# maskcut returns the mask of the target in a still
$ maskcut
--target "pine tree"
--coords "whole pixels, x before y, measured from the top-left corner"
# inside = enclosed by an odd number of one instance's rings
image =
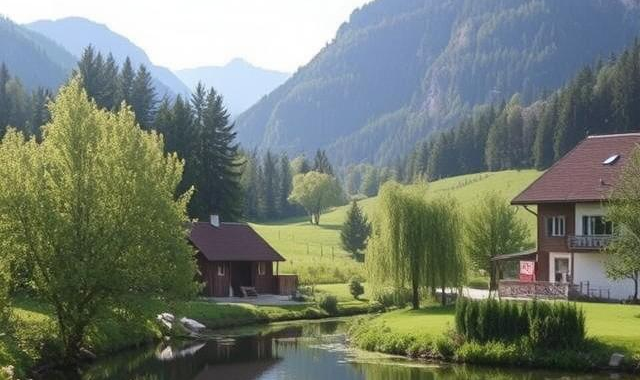
[[[133,81],[131,99],[131,105],[135,113],[137,122],[139,123],[142,128],[146,129],[150,127],[153,121],[156,104],[156,94],[150,74],[144,65],[140,65]]]
[[[356,201],[354,200],[351,206],[347,212],[347,217],[341,229],[341,240],[343,249],[355,256],[366,248],[366,242],[371,232],[371,227],[366,217]]]
[[[333,175],[333,169],[330,163],[325,151],[321,149],[317,150],[314,162],[313,170],[324,174]]]
[[[194,184],[195,192],[192,202],[188,205],[191,216],[205,219],[211,214],[219,214],[225,220],[236,220],[240,218],[242,213],[242,195],[240,179],[240,167],[243,163],[239,161],[238,148],[235,139],[234,125],[229,123],[229,114],[224,106],[222,98],[212,87],[206,95],[204,104],[198,103],[201,99],[194,93],[193,104],[196,115],[194,119],[192,139],[194,145],[189,149],[185,171],[185,176],[188,180],[187,185]]]
[[[100,107],[104,107],[103,101],[104,81],[105,77],[103,72],[104,68],[104,61],[100,52],[96,53],[96,51],[92,45],[90,45],[85,48],[81,57],[78,63],[77,71],[81,76],[82,80],[82,84],[89,97],[94,100]]]
[[[102,85],[101,97],[100,101],[105,109],[112,110],[116,109],[119,104],[118,99],[119,68],[112,54],[110,52],[104,64],[101,74],[102,77],[100,81]]]
[[[259,210],[260,206],[259,195],[260,184],[261,179],[259,173],[259,161],[256,150],[255,150],[249,154],[244,153],[244,163],[241,180],[244,197],[244,209],[243,214],[246,218],[255,220],[260,217]]]
[[[268,219],[274,219],[278,214],[277,205],[278,201],[278,197],[277,193],[279,185],[278,173],[276,159],[270,151],[267,151],[264,157],[263,166],[263,185],[262,189],[263,211],[264,216]]]
[[[4,62],[0,67],[0,132],[4,133],[4,129],[9,123],[9,118],[10,100],[7,94],[7,84],[11,78],[8,70]]]
[[[31,93],[29,117],[26,128],[28,134],[36,136],[39,141],[41,137],[41,127],[50,120],[50,115],[47,104],[52,97],[49,91],[41,87]]]
[[[133,87],[135,77],[135,73],[131,61],[129,57],[127,57],[123,65],[117,82],[118,88],[116,99],[117,101],[117,106],[120,106],[120,103],[123,102],[130,106],[132,105]]]
[[[291,166],[287,154],[283,153],[280,158],[279,167],[279,175],[278,177],[279,181],[277,205],[277,209],[279,210],[279,217],[285,217],[290,216],[291,210],[291,206],[288,201],[288,196],[290,195],[292,187],[292,179]]]
[[[19,79],[15,77],[10,79],[6,86],[6,94],[9,100],[8,124],[23,130],[27,122],[29,114],[29,98]]]
[[[189,102],[184,100],[181,95],[178,95],[173,105],[173,126],[168,130],[169,136],[168,147],[173,151],[177,152],[180,157],[187,157],[190,149],[196,142],[195,138],[193,110],[191,108]]]
[[[558,108],[558,100],[557,96],[553,96],[548,104],[544,108],[541,118],[536,131],[536,135],[533,147],[533,158],[536,169],[541,170],[548,168],[553,161],[554,156],[553,149],[553,131],[556,124]]]

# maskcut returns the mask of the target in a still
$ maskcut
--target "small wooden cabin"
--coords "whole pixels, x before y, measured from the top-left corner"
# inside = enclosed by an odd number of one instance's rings
[[[205,285],[203,295],[210,297],[239,297],[243,295],[241,287],[254,288],[258,294],[277,294],[290,295],[294,293],[297,288],[297,275],[278,275],[278,263],[286,260],[246,223],[220,223],[218,216],[212,216],[210,222],[198,222],[193,224],[189,239],[191,243],[197,250],[197,262],[202,281]]]

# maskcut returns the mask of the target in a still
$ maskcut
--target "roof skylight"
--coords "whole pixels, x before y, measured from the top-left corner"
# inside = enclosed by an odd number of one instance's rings
[[[618,160],[620,156],[619,154],[616,154],[611,156],[604,161],[603,160],[603,165],[612,165]]]

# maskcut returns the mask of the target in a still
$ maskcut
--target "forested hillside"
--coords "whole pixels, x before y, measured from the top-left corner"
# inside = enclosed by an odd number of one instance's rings
[[[14,23],[9,19],[0,17],[0,62],[4,62],[8,69],[29,89],[34,89],[38,87],[45,87],[49,89],[57,89],[68,77],[75,63],[75,58],[62,47],[46,37]]]
[[[636,40],[628,49],[618,56],[612,56],[580,70],[565,86],[528,106],[524,106],[520,96],[514,95],[509,102],[480,108],[472,117],[467,118],[450,131],[439,133],[418,146],[406,163],[398,167],[398,171],[406,170],[404,177],[409,180],[420,176],[433,179],[468,173],[532,167],[543,170],[560,158],[589,134],[600,134],[634,132],[640,131],[640,41]]]
[[[640,30],[640,9],[635,1],[611,0],[411,0],[407,1],[377,0],[354,12],[349,21],[340,28],[334,40],[284,84],[239,117],[237,122],[240,141],[248,147],[270,148],[296,154],[324,147],[339,166],[356,162],[388,162],[412,149],[416,141],[437,130],[453,126],[476,106],[511,98],[514,93],[521,93],[521,104],[528,104],[561,85],[584,65],[619,51],[632,42]]]
[[[125,59],[129,58],[136,69],[141,64],[147,67],[154,79],[154,84],[158,93],[162,95],[167,92],[174,94],[189,94],[189,90],[171,71],[164,67],[154,65],[144,50],[137,46],[124,36],[117,34],[104,25],[79,17],[69,17],[53,21],[49,20],[38,21],[25,25],[25,27],[47,36],[62,45],[78,59],[89,44],[105,55],[112,53],[118,64],[123,64]]]

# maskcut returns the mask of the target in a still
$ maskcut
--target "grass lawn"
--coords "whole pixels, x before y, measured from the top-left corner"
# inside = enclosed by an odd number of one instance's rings
[[[368,288],[366,283],[362,283],[365,293],[359,297],[359,300],[355,300],[351,294],[349,288],[349,284],[345,283],[339,283],[337,284],[325,284],[317,285],[315,289],[318,296],[319,295],[326,294],[330,294],[336,296],[339,302],[361,302],[368,301],[369,298],[368,293]]]
[[[587,335],[609,344],[623,347],[640,356],[640,306],[613,304],[585,303],[577,303],[585,312],[587,331]],[[448,328],[453,328],[454,318],[454,307],[443,308],[439,306],[428,306],[419,310],[403,309],[384,314],[372,320],[372,323],[382,323],[392,331],[401,334],[416,334],[438,336],[446,332]]]
[[[305,282],[307,269],[311,266],[321,268],[320,283],[346,282],[354,275],[364,276],[363,265],[353,260],[349,254],[340,248],[340,229],[346,215],[347,205],[333,209],[321,216],[319,226],[310,225],[306,217],[292,218],[274,222],[252,224],[253,228],[288,260],[280,265],[280,273],[298,273]],[[543,173],[533,170],[512,171],[473,174],[449,178],[430,183],[428,197],[450,196],[458,201],[463,211],[468,209],[478,201],[480,195],[489,192],[496,192],[509,201]],[[524,210],[519,210],[518,216],[530,226],[532,243],[534,241],[535,227],[535,217]],[[359,201],[365,212],[371,216],[376,206],[376,197]]]

